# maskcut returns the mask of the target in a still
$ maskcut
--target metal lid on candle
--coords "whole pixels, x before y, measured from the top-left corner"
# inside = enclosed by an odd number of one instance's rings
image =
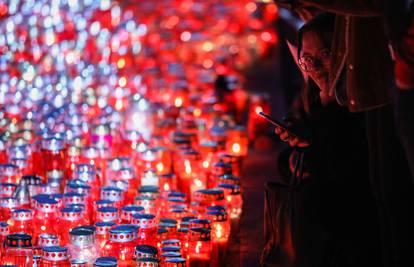
[[[67,207],[60,210],[62,220],[63,219],[69,221],[73,221],[80,220],[82,217],[82,209],[78,207]]]
[[[139,193],[143,195],[147,194],[151,196],[155,194],[155,195],[159,194],[159,187],[154,185],[143,185],[145,186],[141,186],[138,190]]]
[[[180,240],[176,239],[165,239],[167,240],[162,240],[161,242],[161,246],[180,246]]]
[[[73,192],[70,192],[63,195],[63,202],[65,205],[72,204],[84,204],[86,201],[85,196],[86,195]]]
[[[73,229],[69,232],[70,238],[70,242],[72,245],[79,246],[88,246],[93,244],[95,239],[94,236],[94,232],[93,230],[82,227],[78,227]]]
[[[161,257],[165,259],[168,258],[173,258],[182,257],[181,253],[178,251],[166,251],[168,252],[163,252],[161,255]]]
[[[13,183],[1,183],[0,186],[0,196],[4,196],[8,197],[12,196],[17,187],[17,185]]]
[[[134,255],[135,259],[144,258],[156,258],[158,253],[158,251],[156,247],[148,245],[139,245],[135,247],[135,250]]]
[[[7,235],[6,241],[6,245],[9,247],[18,248],[30,248],[32,245],[32,238],[30,235],[23,233],[14,233],[16,234],[11,234]]]
[[[98,208],[97,213],[97,220],[100,221],[108,222],[109,221],[114,221],[118,220],[119,216],[118,214],[118,210],[116,207],[108,206],[106,207],[104,207]]]
[[[71,267],[87,267],[88,265],[87,266],[87,261],[80,259],[73,259],[70,261]]]
[[[186,259],[179,257],[168,257],[165,261],[167,265],[167,266],[176,267],[186,267]]]
[[[177,220],[169,218],[161,218],[160,220],[160,224],[168,225],[172,225],[176,226],[177,224]]]
[[[114,201],[103,199],[99,200],[98,200],[94,202],[95,205],[97,209],[104,207],[112,206],[114,205]]]
[[[161,266],[160,263],[160,261],[156,258],[138,258],[137,260],[136,258],[137,267],[157,267]]]
[[[42,247],[51,246],[58,246],[59,242],[58,236],[57,235],[44,233],[42,234],[40,234],[38,240],[38,246]]]
[[[0,236],[5,236],[9,234],[9,227],[7,223],[5,222],[0,222]]]
[[[206,228],[197,227],[195,228],[190,228],[189,231],[189,236],[190,240],[195,241],[210,241],[211,239],[211,230]]]
[[[207,219],[193,219],[189,221],[189,228],[195,228],[200,227],[202,228],[211,229],[211,221]]]
[[[4,164],[0,164],[0,176],[4,176],[9,177],[15,175],[19,173],[19,169],[18,166],[8,163]]]
[[[30,209],[26,209],[20,208],[22,209],[16,209],[12,211],[12,219],[18,221],[25,221],[33,219],[33,211]]]
[[[54,199],[47,195],[37,195],[40,197],[36,198],[36,209],[43,212],[49,213],[56,212],[58,207],[58,202]]]
[[[156,216],[152,214],[134,214],[132,217],[132,223],[138,225],[139,227],[144,229],[156,227],[157,223],[156,220]]]
[[[123,192],[121,189],[111,186],[106,186],[101,188],[101,198],[117,202],[123,200]]]
[[[87,173],[94,173],[96,172],[96,168],[95,165],[91,164],[87,164],[81,163],[83,164],[77,164],[75,168],[75,172],[78,173],[86,172]]]
[[[122,207],[121,212],[121,219],[129,221],[131,221],[132,217],[133,214],[142,213],[145,211],[144,207],[136,205],[129,205]]]
[[[210,206],[206,207],[206,210],[209,211],[222,211],[226,212],[226,208],[222,206],[218,205],[216,206]]]
[[[52,246],[48,247],[43,247],[42,252],[42,259],[49,261],[55,262],[67,260],[69,256],[68,254],[68,250],[66,247],[56,246]]]
[[[115,242],[129,242],[134,240],[134,235],[135,237],[134,231],[132,228],[128,227],[121,227],[123,228],[118,227],[109,230],[109,240]]]
[[[200,189],[202,190],[197,190],[194,194],[195,200],[198,202],[205,202],[218,201],[224,199],[224,193],[222,189]]]
[[[225,192],[231,195],[239,195],[241,193],[240,188],[240,186],[236,184],[232,184],[224,183],[223,184],[219,184],[219,186],[217,186],[225,191],[223,192]]]
[[[97,258],[93,266],[98,267],[117,267],[117,259],[114,257],[100,257],[98,258]]]
[[[180,246],[176,246],[170,245],[168,246],[162,246],[161,249],[162,252],[180,252]]]
[[[173,173],[165,173],[163,174],[159,174],[159,177],[162,179],[173,179],[177,176]]]
[[[222,211],[210,211],[206,213],[207,217],[211,219],[212,221],[217,222],[223,222],[227,221],[227,213]]]
[[[0,207],[11,209],[17,208],[19,205],[18,200],[16,198],[12,197],[2,197],[4,198],[0,198]]]
[[[236,176],[231,173],[225,173],[219,176],[219,180],[222,181],[222,184],[235,184],[240,186],[241,181],[240,177]]]
[[[112,227],[116,225],[116,223],[111,221],[112,222],[96,222],[95,224],[96,230],[96,234],[100,235],[104,235],[109,233],[109,231]]]
[[[181,198],[185,199],[186,196],[185,193],[180,192],[176,191],[171,191],[170,193],[169,191],[168,197],[172,197]]]
[[[85,196],[89,194],[91,190],[91,186],[84,184],[80,184],[73,181],[69,181],[66,186],[67,190],[74,193],[81,194],[85,195]]]

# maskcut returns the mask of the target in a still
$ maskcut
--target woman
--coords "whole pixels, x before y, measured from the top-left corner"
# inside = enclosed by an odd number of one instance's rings
[[[302,244],[308,244],[303,251],[298,251],[298,261],[294,266],[380,266],[378,231],[375,203],[369,187],[369,174],[368,151],[366,140],[364,124],[364,118],[361,114],[348,112],[347,108],[336,103],[346,103],[341,84],[336,87],[335,96],[330,97],[326,94],[327,90],[330,64],[330,51],[334,20],[332,16],[325,14],[321,14],[304,25],[300,30],[298,36],[298,64],[305,75],[305,84],[302,94],[302,109],[294,119],[290,119],[290,127],[295,128],[296,132],[306,132],[310,139],[306,140],[291,136],[288,131],[278,127],[275,131],[281,139],[288,142],[292,146],[304,151],[306,171],[311,176],[303,180],[303,215],[309,228],[296,231],[316,231],[320,233],[319,240],[300,240]]]

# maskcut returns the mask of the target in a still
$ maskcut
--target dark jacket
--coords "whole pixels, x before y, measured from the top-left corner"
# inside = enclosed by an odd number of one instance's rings
[[[388,43],[380,15],[381,6],[378,0],[299,0],[290,2],[290,8],[294,9],[306,5],[315,7],[327,12],[331,12],[336,14],[336,18],[334,34],[331,51],[332,55],[330,78],[330,89],[334,89],[342,71],[345,70],[346,78],[346,89],[349,110],[355,112],[368,110],[389,104],[391,101],[390,84],[391,86],[392,69],[391,60],[388,47]],[[282,1],[285,5],[287,1]]]

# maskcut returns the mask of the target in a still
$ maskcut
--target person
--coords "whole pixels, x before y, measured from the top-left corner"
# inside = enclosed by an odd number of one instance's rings
[[[414,2],[406,0],[393,1],[389,0],[383,0],[383,9],[384,25],[390,44],[392,56],[395,62],[394,67],[394,74],[396,90],[396,103],[395,108],[396,118],[399,128],[400,134],[408,160],[412,178],[414,182],[414,113],[413,107],[414,101]]]
[[[411,242],[414,238],[414,230],[411,226],[414,222],[414,217],[411,213],[414,208],[414,190],[408,166],[407,158],[404,153],[394,116],[394,110],[391,90],[392,78],[392,63],[388,45],[388,39],[384,27],[381,0],[351,0],[347,1],[337,0],[294,0],[288,1],[274,0],[295,10],[313,8],[334,13],[336,17],[333,41],[331,47],[331,65],[329,75],[329,85],[322,94],[325,97],[338,94],[345,97],[336,97],[344,101],[351,112],[361,112],[365,117],[365,125],[369,151],[370,183],[377,205],[380,227],[383,266],[414,266],[414,259],[411,255]],[[343,81],[345,85],[344,90],[337,90],[337,84],[341,81],[340,77],[344,77]]]
[[[294,119],[290,119],[289,127],[310,138],[302,139],[292,136],[288,130],[277,127],[275,131],[280,135],[281,139],[289,142],[291,146],[300,148],[305,154],[306,171],[310,176],[304,179],[304,220],[314,227],[321,233],[318,241],[312,240],[301,241],[308,244],[305,249],[299,251],[298,260],[294,266],[379,266],[379,240],[377,216],[374,198],[370,190],[368,175],[368,148],[365,136],[365,123],[363,114],[349,112],[346,106],[340,106],[333,95],[327,99],[323,92],[329,84],[330,52],[334,22],[334,16],[327,14],[320,14],[308,22],[298,31],[298,64],[307,77],[302,94],[302,101],[303,109],[298,112]],[[299,238],[308,238],[303,233]],[[342,82],[339,86],[344,86]]]

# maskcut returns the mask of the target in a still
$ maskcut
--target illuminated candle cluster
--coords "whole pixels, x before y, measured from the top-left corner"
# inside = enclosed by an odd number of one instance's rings
[[[22,266],[206,266],[223,258],[229,237],[231,221],[241,217],[241,159],[247,155],[249,138],[246,129],[236,117],[237,112],[246,109],[246,93],[242,87],[242,77],[238,71],[278,40],[268,25],[277,15],[276,5],[243,1],[232,3],[225,1],[135,1],[9,0],[0,4],[0,70],[0,263]],[[217,75],[226,76],[230,91],[225,98],[221,98],[215,89]]]

